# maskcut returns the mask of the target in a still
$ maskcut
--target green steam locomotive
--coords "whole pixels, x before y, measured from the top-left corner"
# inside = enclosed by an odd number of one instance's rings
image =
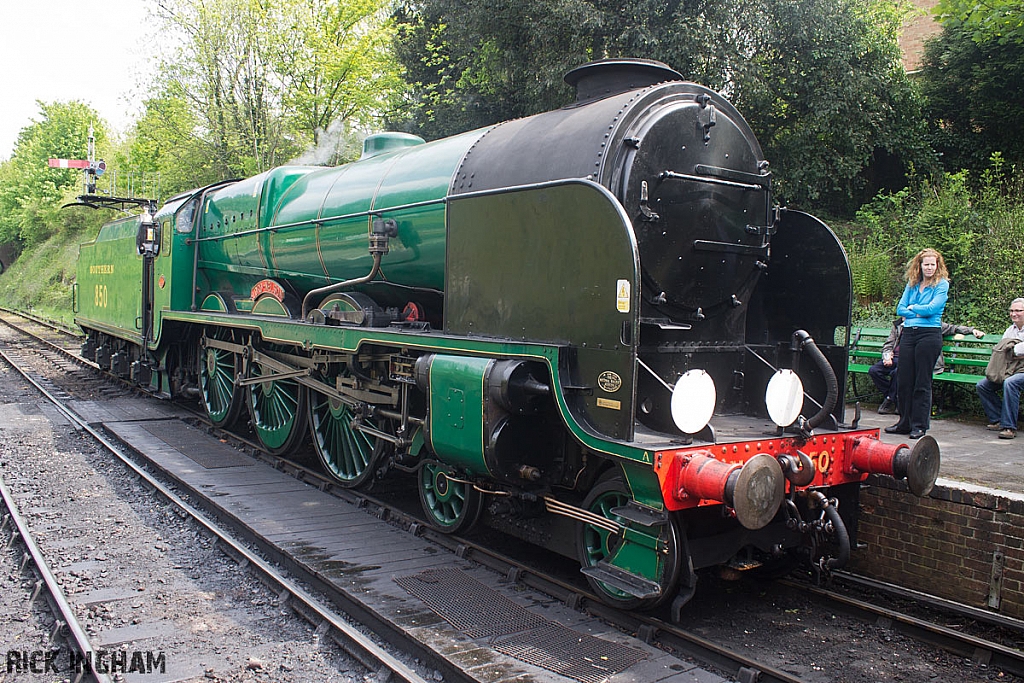
[[[799,553],[825,571],[846,561],[855,538],[858,485],[872,472],[906,478],[913,493],[925,496],[938,474],[939,449],[928,436],[911,448],[881,443],[877,430],[844,425],[844,386],[852,290],[848,259],[833,233],[815,217],[773,207],[767,161],[748,125],[728,101],[659,62],[602,59],[568,73],[578,99],[561,109],[428,143],[409,134],[387,133],[367,137],[361,160],[336,168],[289,166],[182,194],[135,217],[110,222],[79,251],[77,322],[87,334],[82,355],[163,397],[199,399],[214,425],[231,427],[244,417],[267,452],[284,455],[311,444],[322,466],[343,487],[363,487],[398,471],[411,473],[428,523],[454,534],[484,522],[576,559],[600,599],[625,608],[648,608],[672,600],[678,608],[693,594],[700,568],[725,564],[741,569],[777,564]]]

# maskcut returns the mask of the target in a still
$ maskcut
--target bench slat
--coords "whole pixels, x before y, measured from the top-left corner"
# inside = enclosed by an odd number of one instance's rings
[[[982,374],[968,374],[947,371],[939,374],[933,375],[933,381],[950,382],[974,385],[985,376]]]

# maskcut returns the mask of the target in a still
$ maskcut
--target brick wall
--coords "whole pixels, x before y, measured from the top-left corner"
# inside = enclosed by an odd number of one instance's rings
[[[861,514],[858,529],[858,543],[867,546],[855,549],[848,569],[870,577],[1018,618],[1024,618],[1024,568],[1024,497],[972,487],[966,490],[936,486],[928,498],[918,499],[908,492],[905,485],[891,479],[872,477],[861,492]]]
[[[941,27],[936,21],[932,13],[939,0],[912,0],[915,9],[907,16],[899,38],[899,44],[902,51],[904,68],[908,71],[913,71],[919,68],[923,54],[923,47],[925,41],[941,32]]]

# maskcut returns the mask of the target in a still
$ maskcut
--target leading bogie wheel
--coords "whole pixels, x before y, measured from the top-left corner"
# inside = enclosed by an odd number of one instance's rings
[[[423,510],[430,524],[444,533],[458,533],[466,531],[474,525],[478,518],[482,508],[482,495],[471,483],[456,476],[452,470],[439,463],[426,462],[417,474],[419,495]]]
[[[199,374],[202,402],[213,426],[226,428],[231,426],[237,419],[243,405],[244,391],[234,383],[241,370],[241,356],[233,352],[207,345],[200,341]],[[207,338],[214,340],[235,342],[233,330],[221,328],[213,328],[207,331]]]
[[[266,451],[272,455],[283,455],[297,449],[305,437],[307,424],[306,406],[307,402],[307,390],[294,379],[265,380],[247,386],[247,403],[252,427],[259,441]],[[248,378],[262,377],[273,374],[272,370],[255,361],[249,361]]]
[[[602,601],[624,610],[650,609],[673,597],[679,574],[680,531],[675,520],[670,517],[669,522],[663,525],[658,544],[657,576],[648,578],[658,583],[661,590],[659,596],[639,598],[590,576],[586,577],[589,584]],[[625,526],[631,525],[629,521],[611,511],[632,501],[620,472],[612,470],[601,477],[587,496],[583,504],[584,509]],[[591,567],[614,555],[623,539],[600,525],[577,523],[577,554],[582,567]],[[652,529],[637,527],[648,534]]]

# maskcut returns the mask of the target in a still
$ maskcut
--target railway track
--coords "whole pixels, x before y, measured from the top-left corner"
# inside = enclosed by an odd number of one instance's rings
[[[0,533],[10,533],[9,539],[25,548],[20,570],[30,561],[38,578],[27,601],[30,606],[42,593],[50,604],[51,610],[56,619],[50,640],[62,636],[76,653],[91,653],[96,651],[63,591],[45,556],[36,543],[28,525],[22,517],[14,498],[5,481],[0,476],[0,496],[4,505]],[[48,659],[45,655],[40,662],[38,657],[28,659],[28,670],[38,669],[45,673],[50,668]],[[93,670],[89,674],[98,683],[108,683],[112,680],[104,673]]]
[[[44,316],[33,313],[9,308],[4,306],[0,306],[0,314],[4,314],[9,315],[11,320],[17,320],[28,321],[35,324],[47,334],[52,333],[62,338],[72,340],[81,340],[85,337],[78,328],[73,326],[69,326],[61,322],[49,319]]]
[[[343,604],[342,611],[350,615],[358,615],[362,621],[368,622],[375,633],[383,634],[389,642],[400,642],[409,635],[390,630],[387,624],[376,622],[372,618],[362,618],[369,614],[367,608],[313,575],[307,575],[306,580],[315,588],[322,589],[332,604]],[[419,646],[416,642],[409,641],[407,650],[413,652],[416,657],[429,664],[429,669],[440,673],[444,681],[474,681],[479,673],[473,674],[463,666],[456,666]],[[298,601],[295,596],[303,595],[298,589],[281,584],[280,593],[288,595],[290,604],[301,602],[301,612],[313,612],[313,621],[322,629],[325,624],[337,622],[338,617],[310,607],[308,600]],[[261,574],[266,574],[263,581],[281,583],[281,578],[269,579],[269,573],[274,565],[258,559],[262,555],[242,555],[245,545],[220,542],[222,546],[230,546],[232,556],[239,556],[243,563],[259,568]],[[90,426],[89,421],[76,416],[68,409],[64,409],[67,419],[102,442],[105,449],[123,458],[124,449]],[[156,481],[139,466],[135,464],[132,468],[137,476],[145,478],[146,484],[172,500],[169,487]],[[289,557],[278,549],[266,545],[267,556],[283,564],[288,564]],[[44,384],[53,384],[49,379],[37,384],[40,391],[46,393],[48,398],[55,403],[62,403]],[[192,500],[202,500],[203,494],[195,488],[190,488],[185,493]],[[21,365],[18,359],[5,352],[2,357],[10,364],[16,366]],[[248,530],[243,524],[235,523],[233,531],[244,533]],[[200,521],[211,533],[215,524],[211,521]],[[417,680],[405,675],[398,677],[391,675],[391,680]],[[55,367],[48,358],[43,362],[47,371]],[[50,354],[52,346],[40,351],[33,349],[32,353]],[[176,482],[176,487],[184,492],[186,486],[181,482]],[[188,509],[189,514],[198,514],[196,509]],[[147,468],[156,469],[151,462]],[[175,505],[182,506],[181,501],[175,501]],[[681,669],[692,669],[692,664]],[[278,463],[278,467],[283,467],[285,463]],[[221,518],[218,523],[223,524],[225,520]]]
[[[831,608],[867,622],[874,622],[894,631],[906,634],[916,639],[968,659],[979,665],[1006,672],[1018,677],[1024,677],[1024,652],[999,641],[974,635],[961,630],[967,623],[998,634],[1003,641],[1024,642],[1024,622],[915,591],[849,574],[844,572],[834,579],[839,586],[859,588],[868,597],[858,598],[848,593],[790,581],[785,582],[799,590],[808,592]],[[883,599],[906,606],[903,611],[877,603]],[[911,610],[926,616],[910,614]],[[959,624],[960,628],[951,627],[953,623]]]
[[[415,516],[403,511],[386,499],[334,487],[328,479],[300,464],[266,455],[250,444],[246,449],[273,467],[359,508],[437,546],[446,548],[459,557],[489,568],[522,590],[537,590],[573,609],[581,609],[627,633],[634,633],[641,641],[714,667],[741,681],[801,681],[806,679],[680,628],[665,619],[619,612],[599,603],[580,583],[555,577],[535,568],[532,563],[497,553],[485,546],[467,539],[436,533]],[[995,643],[964,635],[958,640],[956,630],[946,629],[943,642],[929,641],[950,651],[1015,675],[1023,670],[1020,652]],[[331,581],[305,570],[306,564],[259,533],[236,520],[233,531],[258,548],[261,553],[325,594],[331,591]],[[859,612],[858,618],[896,627],[915,620],[900,618],[894,611],[884,609],[877,613]],[[204,510],[217,509],[216,500],[204,499],[204,493],[193,488],[188,495]],[[457,680],[458,667],[448,672],[439,662],[437,668],[444,671],[446,680]],[[346,611],[359,613],[365,609],[357,604],[347,604]],[[173,485],[179,489],[189,484],[178,477]],[[350,595],[335,599],[343,601],[351,599]],[[172,472],[165,472],[165,476],[176,477]],[[820,599],[831,599],[821,592]]]
[[[87,433],[111,455],[115,457],[149,488],[218,541],[221,549],[257,575],[265,583],[277,591],[279,602],[288,602],[294,611],[311,622],[320,636],[329,635],[344,649],[372,672],[386,671],[390,680],[424,683],[428,680],[360,630],[351,625],[346,614],[332,607],[238,541],[216,520],[210,518],[160,481],[126,454],[121,446],[113,442],[72,411],[27,372],[21,373],[77,429]],[[4,499],[18,525],[18,532],[29,551],[60,613],[60,618],[74,637],[75,646],[79,652],[94,652],[77,620],[72,609],[32,538],[5,486]],[[0,348],[0,358],[21,371],[17,358]],[[445,671],[447,680],[471,682],[475,679],[458,675],[459,671]],[[396,643],[399,648],[404,644],[408,651],[419,651],[418,644]],[[98,673],[97,681],[110,680]]]

